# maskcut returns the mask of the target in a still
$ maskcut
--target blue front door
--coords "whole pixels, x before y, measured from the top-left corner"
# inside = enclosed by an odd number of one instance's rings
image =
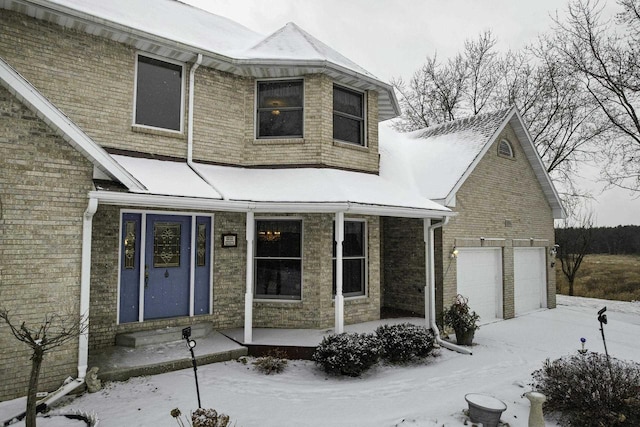
[[[146,243],[144,273],[144,320],[189,315],[190,302],[191,226],[191,217],[187,216],[165,215],[147,215],[146,224]]]

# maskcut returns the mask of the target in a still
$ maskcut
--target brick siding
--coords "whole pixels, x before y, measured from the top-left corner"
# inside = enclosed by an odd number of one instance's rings
[[[81,258],[82,215],[87,206],[87,194],[92,185],[92,165],[80,154],[25,107],[4,88],[0,87],[0,116],[2,123],[0,138],[0,280],[0,307],[8,309],[15,323],[26,322],[29,327],[37,328],[47,314],[79,314],[79,301]],[[14,339],[6,326],[0,325],[0,370],[2,377],[0,384],[0,401],[26,394],[31,363],[29,347]],[[40,376],[40,390],[50,390],[58,387],[68,375],[77,375],[77,340],[45,355]]]

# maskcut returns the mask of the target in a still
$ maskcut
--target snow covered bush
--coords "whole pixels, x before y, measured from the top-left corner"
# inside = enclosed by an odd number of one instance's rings
[[[341,374],[355,377],[359,376],[379,361],[381,348],[379,339],[373,334],[344,333],[340,334],[335,334],[325,337],[315,351],[313,355],[313,359],[317,365],[320,365],[328,373]]]
[[[255,369],[263,373],[268,375],[274,373],[279,373],[283,372],[287,365],[287,360],[284,356],[283,353],[276,350],[272,353],[262,357],[257,358],[253,363]]]
[[[593,353],[565,356],[553,361],[546,360],[542,368],[533,372],[534,388],[547,396],[546,409],[559,412],[562,425],[591,427],[612,426],[640,426],[640,364],[610,358],[610,371],[606,355]]]
[[[424,327],[407,323],[395,325],[383,325],[377,328],[375,332],[381,343],[381,358],[391,363],[401,363],[408,362],[417,358],[423,358],[429,355],[434,349],[434,336],[432,332]]]

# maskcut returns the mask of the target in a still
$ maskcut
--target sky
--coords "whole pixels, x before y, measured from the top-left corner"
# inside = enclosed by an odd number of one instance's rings
[[[181,0],[184,2],[228,18],[267,36],[290,22],[294,22],[312,35],[386,82],[399,76],[407,80],[423,64],[427,55],[437,54],[441,58],[449,57],[462,50],[464,40],[476,38],[483,30],[491,30],[497,39],[499,51],[516,50],[535,40],[538,35],[550,29],[552,25],[551,15],[563,17],[568,0],[319,0]],[[598,173],[592,168],[584,168],[578,185],[591,191],[594,199],[591,204],[597,226],[611,226],[632,224],[640,225],[640,196],[637,192],[635,198],[627,190],[615,189],[603,191],[604,184],[595,182]],[[608,0],[605,13],[616,12],[614,0]]]

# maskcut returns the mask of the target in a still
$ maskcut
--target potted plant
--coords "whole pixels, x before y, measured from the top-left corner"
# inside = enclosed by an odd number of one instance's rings
[[[455,298],[453,303],[449,308],[444,311],[444,323],[449,326],[455,331],[457,344],[462,345],[471,345],[473,340],[474,334],[479,327],[477,323],[480,317],[476,312],[471,310],[468,304],[468,298],[458,294]]]

